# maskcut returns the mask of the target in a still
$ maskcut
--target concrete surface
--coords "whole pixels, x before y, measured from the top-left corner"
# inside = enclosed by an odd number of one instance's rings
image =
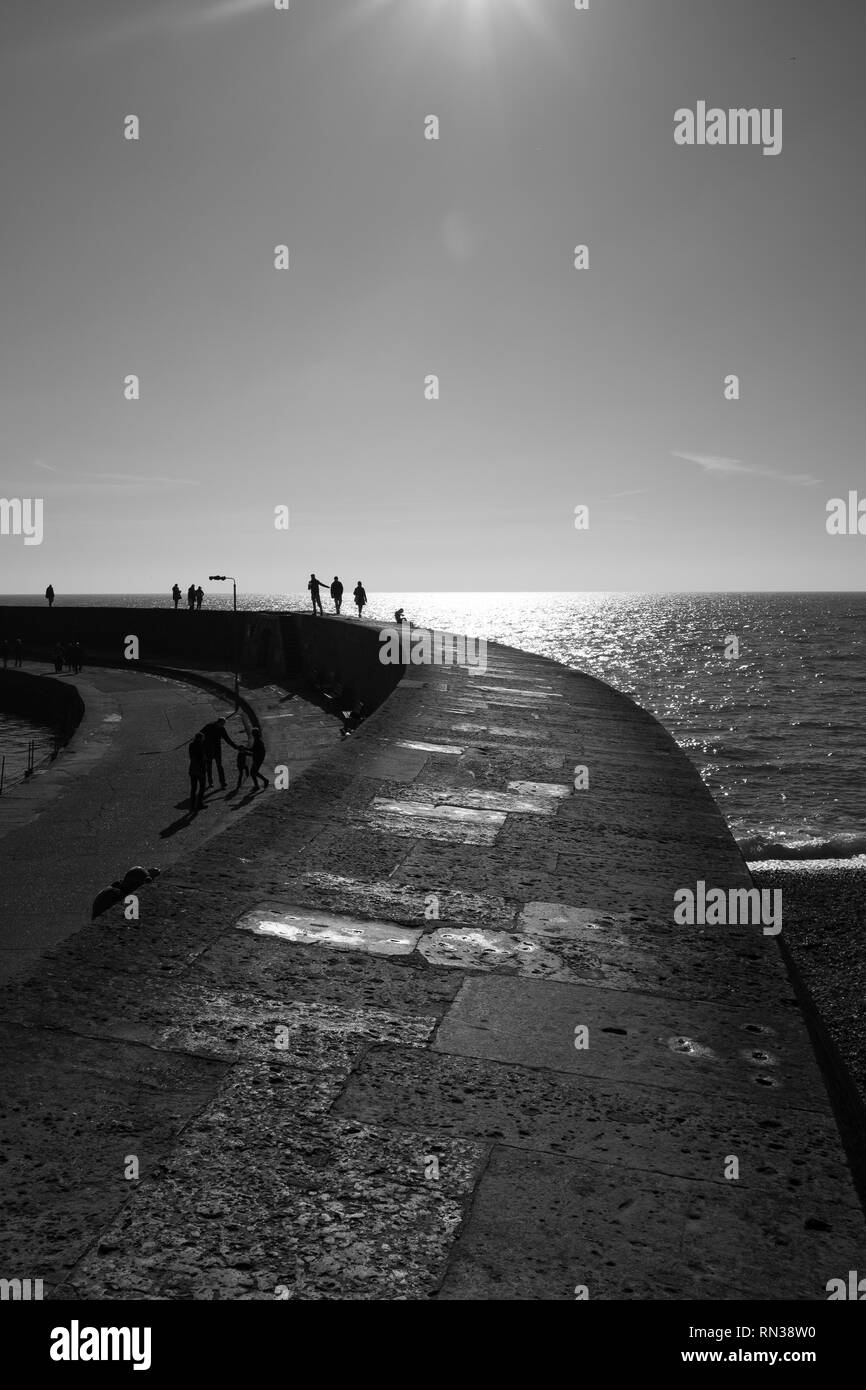
[[[286,791],[269,795],[142,891],[140,923],[109,920],[84,927],[4,992],[4,1060],[17,1108],[7,1116],[4,1224],[19,1265],[4,1274],[45,1278],[50,1294],[95,1298],[506,1299],[643,1298],[826,1299],[826,1282],[866,1265],[863,1216],[799,1007],[775,940],[756,927],[675,927],[672,893],[701,879],[720,887],[749,886],[748,870],[699,776],[656,721],[607,686],[539,658],[490,646],[484,676],[448,667],[413,669],[360,731],[314,760]],[[285,937],[249,929],[262,920],[295,924]],[[393,926],[400,954],[370,949]],[[589,790],[574,789],[575,766],[589,767]],[[165,1067],[165,1092],[154,1098],[156,1068]],[[132,1155],[139,1176],[123,1176]]]

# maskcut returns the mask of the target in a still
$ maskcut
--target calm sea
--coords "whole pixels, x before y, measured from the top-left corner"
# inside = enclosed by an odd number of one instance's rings
[[[748,858],[849,858],[866,852],[866,830],[863,815],[864,694],[866,690],[866,594],[803,594],[449,593],[372,594],[365,616],[390,622],[398,605],[413,622],[499,641],[553,658],[597,676],[629,694],[663,721],[702,773]],[[165,595],[60,596],[58,604],[169,606]],[[307,608],[307,594],[239,595],[239,607],[260,609]],[[231,607],[231,595],[207,595],[205,607]],[[725,655],[735,637],[740,654],[734,660]],[[44,603],[44,599],[9,599],[4,602]]]

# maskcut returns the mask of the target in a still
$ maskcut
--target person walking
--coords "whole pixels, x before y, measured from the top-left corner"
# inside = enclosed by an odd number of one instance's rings
[[[311,595],[314,616],[318,610],[319,615],[323,615],[322,605],[320,595],[320,588],[323,582],[318,580],[314,573],[311,573],[310,580],[307,587]]]
[[[207,768],[204,733],[200,731],[194,737],[188,746],[189,758],[190,804],[190,814],[194,814],[204,808],[205,781]]]
[[[203,588],[200,585],[195,592],[196,607],[197,611],[201,610],[204,594]]]
[[[336,574],[330,588],[330,594],[335,605],[336,614],[340,615],[344,587]]]
[[[175,583],[172,588],[172,597],[175,611],[177,611],[182,594],[179,584]]]
[[[226,780],[222,762],[222,743],[225,742],[236,750],[238,746],[227,733],[225,727],[226,721],[224,717],[220,717],[203,727],[201,731],[204,739],[207,777],[207,787],[213,787],[213,769],[215,765],[219,775],[221,790],[226,788]]]
[[[363,608],[367,602],[367,597],[366,592],[360,580],[359,579],[353,593],[354,600],[358,610],[358,617],[362,618]]]
[[[260,728],[256,726],[251,729],[252,741],[252,754],[251,775],[254,787],[258,790],[258,782],[260,774],[260,769],[266,755],[266,751]],[[267,788],[268,784],[268,779],[261,775],[262,789]]]
[[[196,598],[196,588],[194,584],[191,584],[187,591],[187,599],[189,611],[194,611]]]
[[[55,592],[52,585],[50,584],[46,587],[45,596],[48,602],[49,608],[53,607],[55,596]]]
[[[20,637],[15,639],[14,646],[14,663],[15,667],[21,667],[23,660],[23,645]]]

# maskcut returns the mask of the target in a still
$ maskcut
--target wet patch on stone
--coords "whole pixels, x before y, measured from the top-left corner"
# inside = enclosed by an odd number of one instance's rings
[[[401,740],[397,742],[397,747],[429,753],[453,756],[461,756],[465,750],[461,747],[451,744],[428,743],[419,741]]]
[[[388,956],[412,954],[421,931],[396,925],[282,905],[265,904],[244,915],[235,925],[239,929],[300,944],[329,946],[338,949],[354,950]]]
[[[335,912],[352,911],[412,925],[459,924],[507,929],[514,927],[517,906],[501,897],[436,886],[428,891],[403,885],[393,880],[368,882],[340,875],[322,872],[305,874],[286,883],[302,902],[307,897],[313,904]],[[430,918],[434,908],[438,916]]]
[[[374,1008],[354,1008],[298,1002],[284,1003],[274,1000],[266,1004],[237,993],[212,991],[203,997],[195,1011],[188,999],[187,1022],[161,1027],[154,1039],[154,1046],[227,1061],[265,1057],[277,1064],[348,1074],[362,1045],[369,1041],[401,1041],[412,1046],[425,1046],[439,1021],[432,1015],[398,1015]]]
[[[556,800],[564,800],[573,797],[573,788],[567,784],[529,781],[509,781],[506,786],[509,791],[534,797],[545,797]]]
[[[505,813],[424,802],[400,801],[375,798],[364,818],[375,828],[387,831],[397,836],[488,845],[492,845],[505,820]]]
[[[667,1045],[673,1052],[699,1057],[706,1057],[710,1058],[714,1056],[713,1050],[691,1038],[683,1036],[678,1036],[667,1039]]]
[[[505,694],[522,696],[542,700],[553,698],[562,699],[562,694],[553,691],[552,687],[545,687],[538,689],[526,689],[522,687],[505,686],[475,682],[473,690],[479,689],[489,691],[499,695]]]
[[[423,937],[418,949],[431,965],[467,969],[484,970],[509,969],[522,974],[548,976],[560,973],[561,962],[530,939],[508,933],[475,929],[453,929],[443,928]]]

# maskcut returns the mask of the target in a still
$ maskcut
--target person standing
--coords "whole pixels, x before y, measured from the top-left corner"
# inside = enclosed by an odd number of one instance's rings
[[[14,665],[21,668],[23,660],[23,647],[22,640],[19,638],[15,639],[14,648]]]
[[[251,729],[252,743],[252,752],[251,775],[254,788],[258,790],[258,782],[260,774],[260,769],[266,755],[266,751],[260,728],[256,726]],[[261,775],[262,789],[266,788],[268,784],[268,779]]]
[[[213,769],[215,765],[219,775],[221,790],[226,788],[226,780],[222,762],[222,753],[221,746],[223,742],[237,750],[238,746],[227,733],[225,727],[226,721],[224,717],[220,717],[205,726],[201,730],[204,740],[207,777],[207,787],[213,787]]]
[[[195,590],[196,606],[197,611],[201,610],[204,594],[203,588],[200,586]]]
[[[187,599],[189,611],[194,611],[196,598],[196,588],[194,584],[191,584],[187,591]]]
[[[310,580],[307,587],[311,595],[314,616],[318,610],[319,615],[323,615],[322,605],[320,595],[320,589],[322,582],[318,580],[314,573],[311,573]]]
[[[0,644],[0,657],[2,657],[3,668],[6,669],[8,664],[9,650],[9,645],[8,640],[4,638]]]
[[[367,602],[367,594],[359,578],[353,593],[354,600],[358,610],[358,617],[361,618],[363,613],[363,608]]]
[[[204,808],[205,777],[207,768],[204,733],[200,731],[194,737],[188,746],[189,756],[190,804],[190,814],[194,814]]]
[[[176,582],[172,588],[172,597],[175,611],[179,610],[178,609],[179,602],[182,596],[181,590],[178,584]]]
[[[45,596],[48,602],[49,608],[53,607],[55,596],[55,592],[52,585],[50,584],[46,587]]]
[[[336,614],[340,615],[344,587],[336,574],[330,588],[330,594],[335,605]]]

